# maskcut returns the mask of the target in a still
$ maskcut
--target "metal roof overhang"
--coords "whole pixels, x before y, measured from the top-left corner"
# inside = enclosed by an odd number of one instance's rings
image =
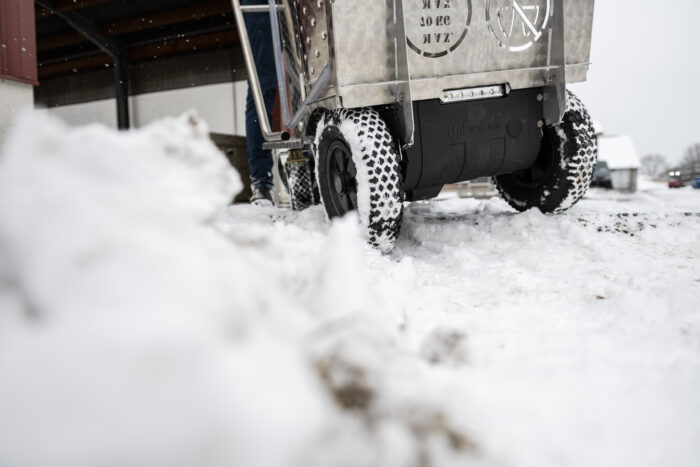
[[[129,65],[217,49],[236,47],[239,41],[230,0],[150,0],[146,2],[135,0],[36,0],[37,57],[39,81],[113,67],[119,128],[128,128]]]

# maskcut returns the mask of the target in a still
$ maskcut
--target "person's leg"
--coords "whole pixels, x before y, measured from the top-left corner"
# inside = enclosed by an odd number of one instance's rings
[[[269,17],[268,13],[246,14],[246,28],[250,39],[254,60],[257,68],[268,117],[272,126],[272,110],[277,90],[277,85]],[[274,166],[271,152],[262,148],[264,140],[260,129],[258,116],[252,94],[249,87],[246,105],[246,122],[247,154],[251,175],[251,181],[254,188],[272,189],[273,183],[272,171]],[[243,0],[242,4],[265,4],[265,0]]]

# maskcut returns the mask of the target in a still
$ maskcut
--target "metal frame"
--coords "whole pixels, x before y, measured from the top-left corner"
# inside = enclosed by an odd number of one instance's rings
[[[590,40],[594,0],[547,0],[547,16],[540,32],[525,18],[535,41],[529,46],[511,49],[508,43],[500,44],[489,18],[492,0],[462,0],[467,7],[466,29],[460,27],[454,45],[446,51],[415,54],[409,52],[407,42],[421,30],[416,23],[427,3],[415,0],[282,0],[282,5],[270,0],[268,5],[241,6],[241,0],[231,0],[237,22],[251,87],[267,147],[291,147],[303,145],[302,137],[290,141],[287,131],[273,133],[265,111],[258,78],[244,21],[243,13],[268,12],[270,16],[284,124],[289,128],[296,128],[310,109],[322,108],[390,107],[394,134],[404,148],[412,145],[414,137],[413,102],[436,99],[445,91],[497,85],[510,89],[543,88],[544,121],[549,125],[560,124],[565,111],[567,78],[576,83],[585,79],[590,55]],[[285,25],[292,24],[297,42],[292,64],[303,69],[297,85],[304,101],[299,108],[290,116],[284,58],[280,36],[280,18],[278,12],[286,13]],[[513,7],[520,16],[526,15],[521,2],[513,0]]]
[[[550,68],[547,70],[546,77],[547,83],[544,94],[544,116],[545,122],[549,125],[557,125],[561,122],[565,113],[566,105],[566,66],[565,43],[565,21],[564,0],[554,0],[552,24],[548,34],[548,53],[547,64]]]
[[[101,34],[90,19],[76,12],[64,12],[55,8],[53,0],[35,0],[36,4],[47,10],[66,21],[69,25],[112,58],[114,62],[115,92],[118,128],[124,130],[129,129],[130,125],[129,116],[129,79],[128,60],[125,46],[119,41],[108,38]]]
[[[290,129],[296,128],[302,120],[308,106],[320,98],[326,90],[331,80],[331,67],[328,62],[325,66],[300,107],[292,116],[289,111],[289,100],[286,84],[278,13],[287,9],[284,5],[279,5],[273,0],[269,0],[269,5],[241,5],[239,0],[231,0],[238,29],[252,93],[259,119],[262,133],[265,140],[270,143],[282,142],[290,140],[290,135],[288,131],[273,132],[266,111],[258,74],[253,57],[251,45],[245,24],[244,14],[268,12],[270,16],[276,73],[279,87],[283,125]],[[299,146],[303,143],[300,137],[290,142],[284,146]]]
[[[275,65],[279,91],[280,100],[283,104],[281,108],[283,123],[287,128],[296,128],[301,121],[308,105],[319,98],[326,89],[331,79],[331,72],[330,63],[326,63],[318,79],[310,91],[308,95],[298,110],[291,116],[289,112],[289,98],[287,92],[287,87],[285,77],[280,28],[277,5],[274,0],[269,0],[269,11],[272,34]]]
[[[231,0],[235,19],[240,38],[250,86],[254,100],[262,134],[266,141],[281,141],[289,138],[288,132],[273,132],[268,118],[261,87],[254,61],[252,50],[247,30],[245,26],[244,13],[257,13],[266,12],[270,9],[269,5],[264,5],[242,6],[239,0]]]

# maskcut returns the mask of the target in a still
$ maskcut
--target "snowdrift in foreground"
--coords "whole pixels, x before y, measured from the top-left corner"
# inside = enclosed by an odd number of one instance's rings
[[[286,233],[241,222],[215,229],[214,222],[240,187],[240,179],[207,137],[207,127],[192,114],[177,120],[165,120],[141,131],[119,134],[100,126],[71,129],[45,118],[25,115],[0,157],[0,306],[0,466],[180,465],[249,466],[314,465],[324,459],[351,458],[354,449],[373,442],[353,415],[344,420],[329,386],[337,386],[348,404],[357,404],[355,391],[366,404],[371,394],[354,386],[362,377],[343,356],[374,361],[376,354],[358,339],[351,344],[326,340],[355,326],[380,344],[398,328],[400,306],[374,292],[394,277],[374,277],[361,259],[376,254],[363,244],[353,218],[337,224],[326,234],[316,233],[314,243],[299,257],[284,253],[292,246]],[[385,435],[398,443],[407,435],[397,428]],[[366,315],[378,306],[387,312],[380,317]],[[382,455],[367,451],[374,463]]]
[[[325,403],[315,378],[298,349],[305,324],[293,301],[278,291],[272,268],[213,229],[212,222],[241,186],[240,179],[209,140],[206,126],[191,115],[155,124],[142,131],[120,134],[97,125],[73,130],[47,119],[25,116],[0,159],[0,231],[4,296],[0,325],[0,466],[83,465],[281,465],[300,454],[316,429]],[[282,403],[282,391],[294,395],[294,404]],[[261,450],[261,439],[272,448]]]
[[[208,140],[206,126],[193,115],[158,122],[142,130],[119,134],[98,125],[72,129],[33,114],[22,118],[0,156],[0,466],[385,466],[695,466],[700,460],[700,313],[696,312],[700,285],[700,221],[698,197],[690,189],[670,194],[652,187],[633,197],[595,191],[568,215],[513,214],[501,200],[451,200],[412,204],[407,210],[404,232],[391,256],[383,256],[364,245],[353,217],[328,225],[320,207],[301,212],[227,205],[241,185],[237,174]]]

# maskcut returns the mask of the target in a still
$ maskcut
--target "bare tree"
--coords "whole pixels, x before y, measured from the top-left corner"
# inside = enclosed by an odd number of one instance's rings
[[[666,157],[660,154],[651,154],[644,156],[641,160],[641,170],[643,174],[653,177],[657,177],[663,174],[669,167]]]
[[[681,163],[681,167],[684,172],[693,173],[700,173],[700,143],[696,143],[687,148],[685,152]]]

